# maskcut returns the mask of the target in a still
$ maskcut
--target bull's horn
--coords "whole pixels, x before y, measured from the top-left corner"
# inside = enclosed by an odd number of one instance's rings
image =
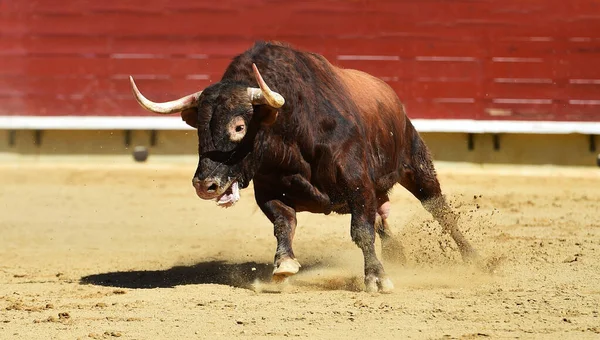
[[[253,70],[257,82],[260,88],[248,88],[248,94],[253,105],[266,104],[274,108],[279,108],[283,106],[286,100],[278,93],[271,90],[265,82],[257,68],[255,64],[252,64]]]
[[[170,114],[183,111],[183,110],[195,107],[198,105],[198,100],[202,91],[197,92],[183,97],[173,101],[159,103],[150,101],[144,96],[141,93],[138,89],[132,77],[130,75],[130,81],[133,92],[135,97],[137,101],[141,106],[147,110],[155,113],[164,114]]]

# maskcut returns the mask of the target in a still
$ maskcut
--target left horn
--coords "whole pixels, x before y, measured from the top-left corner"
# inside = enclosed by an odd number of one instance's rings
[[[170,114],[183,111],[183,110],[195,107],[197,106],[200,95],[203,92],[201,91],[194,93],[173,101],[159,103],[148,100],[138,89],[132,77],[130,75],[130,81],[133,92],[135,97],[137,101],[141,106],[147,110],[155,113],[164,114]]]
[[[248,94],[253,105],[266,104],[274,108],[280,108],[285,104],[285,99],[278,93],[271,90],[266,83],[262,77],[255,64],[252,65],[255,78],[260,88],[248,88]]]

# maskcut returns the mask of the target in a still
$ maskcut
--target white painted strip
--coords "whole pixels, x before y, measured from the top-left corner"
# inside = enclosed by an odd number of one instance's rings
[[[569,104],[576,105],[600,105],[600,100],[569,100]]]
[[[114,74],[110,76],[110,79],[122,80],[123,79],[129,79],[130,76],[132,76],[137,80],[156,80],[160,79],[165,80],[171,79],[171,76],[169,75],[146,74],[132,74],[134,75],[126,74]]]
[[[553,80],[549,78],[495,78],[493,79],[495,83],[507,83],[528,84],[552,84]]]
[[[494,103],[507,104],[552,104],[552,99],[522,99],[514,98],[516,99],[510,98],[498,98],[496,99],[492,99],[493,104]]]
[[[157,54],[135,53],[114,53],[109,55],[110,58],[115,59],[163,59],[168,57],[168,55],[164,54]]]
[[[375,61],[396,61],[400,60],[400,56],[395,56],[375,55],[338,55],[336,60],[341,60],[350,61],[354,60]]]
[[[526,40],[539,42],[546,41],[552,41],[555,39],[552,37],[530,37]]]
[[[185,79],[192,80],[207,80],[210,78],[209,75],[205,74],[190,74],[185,76]]]
[[[0,116],[0,129],[20,130],[25,129],[52,130],[191,130],[192,128],[185,124],[179,116],[161,117],[139,117],[63,116],[47,117],[25,116]],[[543,121],[514,121],[454,119],[411,119],[413,125],[421,132],[462,133],[524,133],[547,134],[568,134],[572,133],[589,134],[600,134],[600,122],[565,122]]]
[[[414,60],[421,61],[446,62],[473,62],[477,60],[476,58],[472,57],[450,56],[417,56]]]
[[[493,57],[492,60],[494,62],[541,62],[544,60],[541,58],[534,58],[514,57]]]
[[[185,56],[190,59],[208,59],[208,55],[206,54],[186,54]]]
[[[438,103],[474,103],[476,99],[472,98],[433,98],[432,101]]]
[[[572,37],[568,39],[570,40],[568,41],[573,42],[590,42],[595,38],[587,37]]]
[[[600,79],[570,79],[569,82],[571,84],[600,84]]]

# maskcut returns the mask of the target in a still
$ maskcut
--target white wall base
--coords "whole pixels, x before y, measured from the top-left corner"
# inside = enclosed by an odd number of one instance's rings
[[[191,130],[191,128],[183,122],[179,116],[161,117],[129,117],[121,116],[117,117],[99,116],[55,116],[51,117],[39,116],[0,116],[0,129],[13,130],[29,129],[34,130]],[[413,119],[412,122],[419,132],[460,133],[528,133],[551,134],[569,134],[573,133],[586,134],[600,134],[600,122],[565,122],[543,121],[506,121],[451,119]]]

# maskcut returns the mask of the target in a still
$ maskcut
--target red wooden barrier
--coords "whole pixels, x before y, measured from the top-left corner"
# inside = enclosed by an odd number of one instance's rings
[[[196,1],[139,0],[131,1],[103,0],[76,0],[58,4],[54,1],[0,0],[0,116],[136,116],[147,115],[131,97],[127,76],[134,75],[144,93],[154,100],[164,100],[199,90],[219,80],[231,57],[242,52],[258,39],[287,41],[299,48],[324,54],[333,64],[367,71],[387,81],[399,94],[412,118],[550,121],[600,121],[600,0],[327,0],[293,1],[276,0]]]

